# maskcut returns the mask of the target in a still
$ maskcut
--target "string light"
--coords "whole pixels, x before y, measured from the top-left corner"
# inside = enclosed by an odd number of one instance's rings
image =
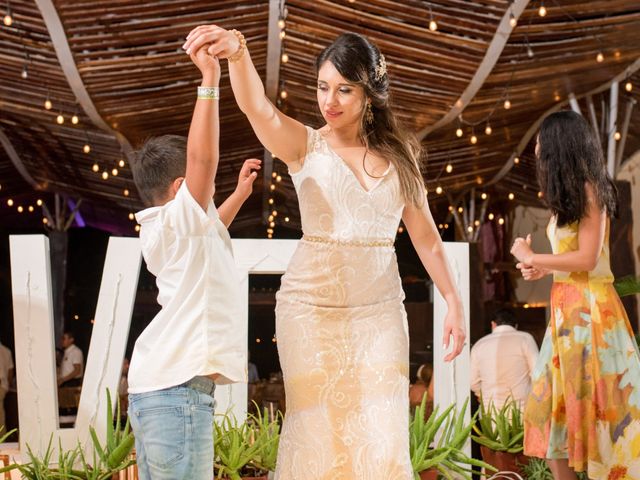
[[[51,110],[53,106],[48,93],[44,103],[44,108],[47,110]]]
[[[510,200],[514,200],[515,196],[513,193],[509,193],[508,198]]]
[[[286,24],[284,19],[282,18],[281,17],[278,21],[278,26],[281,30],[285,28]]]
[[[62,125],[64,122],[64,118],[62,114],[60,112],[56,118],[56,122],[60,125]]]
[[[487,193],[482,193],[481,195],[481,199],[484,200],[486,200],[488,197]]]
[[[276,187],[275,184],[271,184],[270,186],[270,190],[273,191],[274,191]]]
[[[539,191],[537,195],[539,197],[537,198],[542,198],[543,196],[543,195],[542,191]]]
[[[276,217],[277,217],[278,213],[277,210],[273,210],[272,213],[273,216]]]
[[[117,165],[121,168],[124,168],[125,164],[125,162],[122,158]]]
[[[631,81],[627,81],[625,85],[625,89],[627,92],[631,92],[633,87],[633,86]]]
[[[436,190],[435,190],[438,195],[442,194],[443,192],[443,190],[441,186],[437,186]]]
[[[271,206],[272,204],[273,206],[274,200],[273,198],[269,198],[268,201],[268,202]]]
[[[433,16],[433,13],[430,7],[429,8],[430,15],[429,30],[433,32],[437,31],[438,27],[438,25]]]
[[[135,218],[134,214],[131,211],[128,215],[129,220],[133,221]]]
[[[279,175],[277,175],[276,180],[277,182],[281,182],[282,181],[282,177]]]
[[[272,220],[269,224],[270,227],[273,228],[275,227],[275,224]]]
[[[42,218],[42,223],[45,225],[49,224],[48,223],[48,219],[45,217]]]
[[[604,56],[602,52],[598,52],[596,56],[596,60],[598,63],[602,63],[604,60]]]
[[[36,204],[37,206],[41,206],[43,205],[43,201],[41,199],[37,199]]]
[[[404,232],[404,228],[401,226],[399,226],[398,229],[398,233],[401,234]]]
[[[517,25],[517,20],[513,13],[514,12],[510,12],[510,16],[509,23],[512,28],[515,28]]]
[[[456,130],[456,136],[458,137],[462,137],[464,132],[463,132],[462,128],[458,127]]]
[[[268,228],[267,231],[268,234],[273,234],[274,232],[275,231],[271,228]]]
[[[286,221],[287,223],[291,220],[290,219],[289,217],[285,217],[284,221],[285,219],[285,223]]]
[[[459,213],[462,213],[463,212],[463,208],[461,207],[459,207],[458,210]]]
[[[473,231],[473,226],[469,225],[471,226],[468,226],[467,231],[470,233],[474,232]]]
[[[26,62],[25,60],[25,65],[24,63],[23,68],[21,74],[21,78],[26,80],[28,77],[28,67]]]
[[[92,171],[97,173],[99,170],[99,165],[96,163],[94,163],[92,167]]]
[[[283,53],[281,56],[281,62],[283,63],[287,63],[289,61],[289,57],[287,53]]]
[[[281,40],[285,38],[286,36],[286,32],[283,30],[282,29],[279,35]]]
[[[545,7],[543,2],[541,2],[541,4],[538,10],[538,13],[540,17],[545,17],[547,14],[548,13],[546,7]]]
[[[492,133],[492,128],[488,122],[485,128],[485,134],[487,135],[491,135]]]
[[[24,210],[23,205],[22,207],[21,205],[17,207],[17,211],[20,213],[23,213]]]
[[[91,148],[90,146],[87,142],[83,147],[83,151],[85,154],[89,154],[91,150]]]
[[[474,224],[476,227],[480,226],[480,222],[479,220],[475,220],[474,223]]]
[[[452,164],[447,164],[446,168],[445,169],[447,173],[451,173],[453,169],[453,168]]]
[[[512,105],[508,97],[504,102],[503,107],[504,105],[504,109],[508,110],[510,109]]]
[[[128,189],[125,188],[123,192],[123,195],[126,197],[128,197],[130,193]]]
[[[107,180],[109,176],[108,172],[106,170],[102,172],[102,178],[103,180]]]
[[[13,198],[12,200],[10,197],[7,201],[7,205],[10,207],[12,207],[14,204]]]
[[[34,210],[34,207],[31,205],[28,206],[28,210],[31,214]]]
[[[113,168],[111,172],[112,176],[118,176],[119,171],[118,170],[117,168]]]
[[[11,13],[10,7],[11,6],[7,5],[7,12],[3,19],[3,21],[4,25],[8,27],[12,25],[13,23],[13,19]]]
[[[273,214],[272,216],[271,214],[268,218],[269,223],[270,222],[273,222],[274,218]]]
[[[619,141],[621,138],[621,133],[618,131],[616,131],[614,135],[614,139],[617,141]]]
[[[503,218],[500,218],[498,221],[499,224],[502,225],[506,222],[505,221]]]
[[[513,161],[516,165],[520,163],[520,161],[519,157],[516,156]]]
[[[140,225],[136,224],[138,225],[135,225],[134,229],[136,232],[140,232]]]
[[[478,140],[477,136],[473,133],[472,134],[470,138],[470,143],[474,145],[477,144]]]
[[[494,220],[495,217],[493,213],[489,213],[488,215],[488,219],[491,221]]]
[[[280,93],[281,100],[282,99],[286,99],[288,96],[288,92],[286,90],[282,90]]]

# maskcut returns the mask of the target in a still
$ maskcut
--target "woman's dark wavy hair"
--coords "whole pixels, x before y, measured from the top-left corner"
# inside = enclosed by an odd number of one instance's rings
[[[376,67],[380,65],[382,56],[378,48],[364,36],[350,32],[341,34],[334,42],[320,53],[316,60],[316,75],[324,63],[329,61],[346,80],[363,88],[366,96],[371,101],[373,121],[370,125],[365,122],[365,108],[362,113],[361,122],[361,135],[369,148],[378,152],[390,160],[398,172],[401,191],[406,202],[419,206],[425,201],[425,188],[421,170],[421,147],[414,135],[400,127],[391,108],[389,98],[389,83],[388,74],[376,77]]]
[[[562,226],[579,221],[584,217],[587,209],[587,201],[585,184],[589,183],[594,189],[597,203],[601,210],[605,210],[610,217],[617,216],[617,191],[612,179],[608,176],[600,142],[588,123],[581,115],[571,111],[563,111],[554,113],[546,117],[541,126],[538,138],[540,147],[537,165],[537,177],[545,202],[557,219],[557,225]]]

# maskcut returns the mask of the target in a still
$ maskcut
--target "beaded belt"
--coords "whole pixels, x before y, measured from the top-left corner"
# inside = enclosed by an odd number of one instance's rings
[[[361,240],[339,240],[326,237],[313,236],[303,235],[302,240],[309,242],[330,244],[344,246],[367,247],[394,247],[394,239],[383,239]]]

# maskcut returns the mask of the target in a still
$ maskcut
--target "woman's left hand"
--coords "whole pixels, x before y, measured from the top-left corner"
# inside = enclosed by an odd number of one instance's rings
[[[450,340],[453,336],[453,350],[445,357],[445,361],[449,362],[460,354],[465,344],[466,336],[466,329],[464,323],[464,316],[462,308],[453,308],[449,307],[445,319],[443,337],[443,347],[446,351],[450,345]]]
[[[530,246],[531,244],[531,236],[530,234],[525,238],[519,237],[515,239],[513,245],[511,249],[511,254],[518,259],[518,261],[528,265],[530,265],[530,260],[534,253]]]
[[[245,160],[239,174],[236,191],[242,195],[246,200],[251,194],[253,185],[258,173],[257,171],[261,169],[261,160],[253,158]]]

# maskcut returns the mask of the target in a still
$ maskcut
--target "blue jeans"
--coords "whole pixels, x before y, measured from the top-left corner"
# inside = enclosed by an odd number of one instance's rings
[[[196,377],[185,384],[162,390],[129,395],[129,407],[128,412],[135,439],[138,472],[140,480],[211,480],[213,476],[214,453],[213,448],[213,413],[215,405],[213,394],[214,387],[211,381],[202,377]]]

